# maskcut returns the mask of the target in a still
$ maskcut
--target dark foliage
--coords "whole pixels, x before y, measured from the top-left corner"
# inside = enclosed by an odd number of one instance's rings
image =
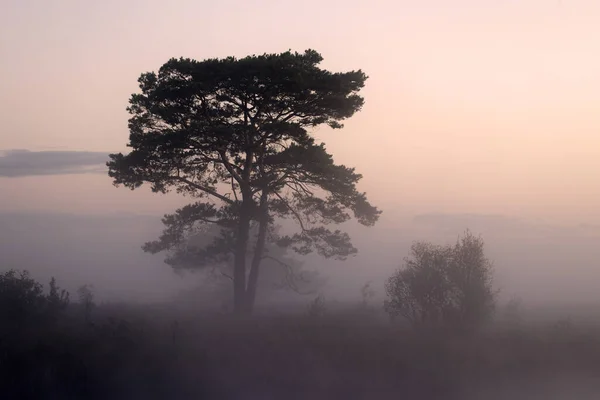
[[[185,398],[179,379],[170,369],[177,363],[172,350],[172,342],[157,336],[155,332],[146,332],[121,318],[100,317],[96,323],[89,323],[76,308],[80,304],[69,305],[68,293],[58,287],[53,277],[48,293],[44,293],[43,287],[26,273],[12,270],[0,275],[0,397],[4,399],[157,399],[171,399],[173,395]],[[196,395],[203,394],[201,386],[194,389]]]
[[[0,321],[4,322],[1,327],[2,334],[7,334],[14,329],[32,328],[40,324],[51,323],[55,321],[60,312],[64,310],[69,303],[69,294],[58,287],[53,277],[50,282],[48,294],[44,294],[43,286],[32,278],[27,271],[19,272],[12,269],[0,275]]]

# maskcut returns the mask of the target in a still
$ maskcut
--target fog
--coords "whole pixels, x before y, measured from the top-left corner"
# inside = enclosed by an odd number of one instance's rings
[[[303,296],[285,291],[267,301],[257,303],[253,320],[231,319],[220,308],[219,299],[193,295],[188,289],[207,288],[198,273],[175,274],[163,261],[163,254],[149,255],[141,251],[141,244],[158,236],[162,228],[159,215],[120,213],[91,215],[41,212],[8,212],[0,213],[0,266],[28,271],[42,283],[53,277],[74,296],[61,328],[65,336],[58,340],[53,326],[38,325],[11,344],[15,350],[34,339],[40,342],[85,360],[85,367],[74,367],[51,350],[39,356],[18,355],[28,375],[59,368],[72,374],[55,379],[63,386],[45,385],[47,393],[92,393],[101,398],[129,398],[169,398],[252,399],[257,398],[332,399],[395,399],[400,394],[425,400],[443,398],[461,400],[542,398],[556,400],[597,398],[597,329],[600,324],[600,297],[597,290],[600,227],[589,225],[560,226],[538,221],[499,215],[433,213],[383,219],[376,228],[348,227],[360,252],[344,263],[307,256],[303,261],[329,279],[320,292],[327,308],[317,313],[314,304],[315,294]],[[494,287],[500,289],[497,316],[491,331],[486,330],[474,336],[457,335],[450,330],[415,332],[389,322],[383,314],[383,282],[402,264],[414,240],[452,244],[467,228],[485,239],[486,253],[494,263]],[[77,296],[79,286],[92,283],[96,308],[91,310],[91,325],[81,325],[83,300]],[[504,316],[507,301],[520,296],[525,307],[514,320]],[[376,297],[361,305],[361,287],[371,281]],[[12,360],[1,373],[8,377],[21,373]],[[84,375],[105,367],[103,374]]]
[[[343,301],[355,301],[359,296],[360,287],[370,280],[381,300],[384,280],[401,265],[414,241],[423,240],[441,244],[452,243],[467,229],[484,238],[488,255],[494,264],[494,284],[500,291],[500,299],[506,300],[516,296],[532,306],[568,306],[600,304],[600,293],[597,289],[600,272],[600,225],[554,225],[540,221],[499,215],[457,214],[432,213],[392,218],[384,216],[375,228],[347,227],[360,253],[346,261],[333,261],[314,256],[310,257],[294,256],[329,279],[321,291],[328,298]],[[141,247],[144,242],[156,239],[162,231],[161,215],[140,215],[129,213],[92,215],[42,212],[0,213],[0,263],[6,268],[26,269],[45,282],[53,275],[71,291],[86,283],[93,283],[100,298],[106,301],[154,302],[172,299],[179,291],[203,284],[202,280],[193,272],[177,275],[163,262],[164,254],[151,255],[143,252]]]

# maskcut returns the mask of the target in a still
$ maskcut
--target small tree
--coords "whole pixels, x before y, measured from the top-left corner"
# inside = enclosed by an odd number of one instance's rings
[[[10,270],[0,275],[0,327],[20,329],[31,324],[45,323],[54,321],[57,317],[69,304],[69,293],[65,290],[60,289],[56,283],[55,277],[51,279],[48,293],[44,294],[43,285],[31,278],[28,271]]]
[[[70,294],[64,289],[59,288],[54,277],[52,277],[49,286],[49,293],[47,297],[48,306],[52,314],[56,314],[65,309],[68,305],[70,301]]]
[[[220,258],[221,254],[233,251],[233,285],[234,309],[237,313],[251,312],[255,301],[259,272],[266,244],[270,242],[306,254],[314,251],[326,257],[345,258],[356,253],[348,234],[337,229],[329,229],[326,225],[343,223],[353,216],[363,225],[372,226],[381,214],[355,186],[362,176],[344,165],[336,165],[324,146],[310,136],[309,131],[320,124],[342,129],[342,122],[361,109],[364,101],[359,94],[367,78],[361,70],[334,74],[318,67],[323,57],[313,49],[300,53],[267,54],[242,58],[209,59],[200,62],[189,59],[171,59],[161,67],[158,73],[144,73],[139,80],[141,93],[132,95],[128,110],[132,116],[129,121],[129,154],[112,154],[107,167],[115,185],[123,185],[133,190],[148,182],[154,192],[176,191],[200,200],[163,219],[166,228],[158,241],[148,244],[144,249],[152,253],[164,250],[180,238],[185,226],[214,224],[225,231],[206,246],[202,255],[208,258]],[[295,220],[300,230],[286,235],[278,235],[271,229],[278,218]],[[253,255],[247,263],[249,251]]]
[[[371,281],[368,282],[367,282],[361,287],[361,291],[362,303],[363,308],[367,308],[369,305],[370,300],[375,296],[375,292],[373,288],[372,289]]]
[[[408,320],[413,326],[431,325],[439,322],[444,310],[448,309],[450,301],[449,283],[447,277],[448,265],[450,249],[423,242],[416,242],[411,248],[412,258],[406,258],[404,267],[400,269],[387,280],[385,287],[388,298],[384,304],[385,310],[392,316],[401,316]]]
[[[474,328],[487,321],[495,310],[495,298],[496,293],[493,289],[493,264],[484,254],[484,240],[479,236],[475,236],[468,230],[459,239],[451,251],[451,257],[449,265],[448,276],[452,297],[452,309],[456,311],[457,323],[461,326]]]
[[[46,298],[43,291],[43,285],[31,278],[28,271],[17,272],[16,270],[10,270],[0,275],[0,326],[7,328],[12,326],[16,327],[28,322],[37,321],[44,314],[46,302]]]
[[[83,307],[84,311],[84,318],[87,323],[91,320],[91,312],[95,305],[94,300],[93,286],[90,284],[85,284],[79,287],[78,292],[79,300]]]
[[[490,262],[483,254],[483,239],[473,236],[468,230],[454,246],[439,246],[422,242],[415,243],[411,248],[411,257],[406,259],[404,267],[395,272],[386,282],[386,291],[388,298],[384,304],[385,310],[393,317],[398,315],[404,317],[414,326],[452,326],[464,328],[474,328],[481,325],[493,312],[495,304],[495,294],[492,288],[492,267]]]

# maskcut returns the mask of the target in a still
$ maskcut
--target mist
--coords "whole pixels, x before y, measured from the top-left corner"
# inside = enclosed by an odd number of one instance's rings
[[[142,252],[141,243],[156,238],[162,228],[159,215],[120,213],[94,215],[40,212],[1,213],[0,261],[5,269],[29,270],[36,281],[47,282],[54,276],[62,288],[75,295],[83,284],[92,284],[95,308],[90,311],[92,325],[107,331],[95,339],[121,356],[120,364],[147,378],[137,381],[128,379],[124,387],[110,376],[100,380],[104,390],[88,379],[87,388],[98,395],[131,391],[155,398],[202,396],[209,398],[256,398],[264,394],[297,398],[396,398],[398,392],[426,399],[443,397],[457,399],[528,399],[538,396],[560,400],[570,398],[595,399],[598,384],[589,372],[588,363],[593,363],[591,330],[600,326],[600,299],[595,288],[597,277],[599,227],[580,225],[562,226],[521,218],[497,215],[432,213],[384,219],[378,227],[366,229],[348,225],[360,253],[345,262],[298,256],[309,269],[315,268],[326,281],[317,292],[304,295],[283,290],[257,303],[253,322],[227,319],[228,311],[222,308],[222,298],[202,276],[202,269],[177,274],[163,261],[165,254],[152,255]],[[494,331],[466,339],[447,330],[411,336],[408,330],[391,326],[382,310],[385,282],[403,263],[415,241],[454,244],[466,228],[485,239],[486,253],[494,264],[494,288],[500,289]],[[83,300],[74,298],[69,313],[75,320],[81,318]],[[519,313],[507,318],[508,303],[517,297],[522,301]],[[369,281],[375,294],[367,299],[360,292]],[[140,354],[155,360],[143,366],[136,364]],[[70,334],[80,338],[90,334],[71,329]],[[245,347],[238,336],[241,331],[252,347]],[[118,350],[126,338],[132,350]],[[471,359],[468,351],[478,352],[480,360]],[[457,370],[456,361],[465,359],[466,365]],[[148,378],[157,373],[162,374],[159,381]],[[72,386],[84,379],[75,375]],[[400,352],[401,357],[383,354]],[[460,374],[471,376],[465,382]],[[85,358],[85,350],[76,350]]]
[[[368,229],[350,225],[348,229],[359,251],[357,255],[344,262],[312,257],[292,256],[307,263],[307,267],[317,270],[328,282],[320,290],[327,298],[350,302],[359,297],[360,287],[370,280],[381,298],[385,279],[402,264],[413,242],[424,239],[438,244],[453,243],[467,228],[484,238],[488,255],[494,264],[494,284],[500,291],[499,296],[504,302],[516,296],[532,306],[569,307],[600,304],[600,293],[597,289],[600,260],[600,226],[579,224],[561,225],[530,219],[498,215],[462,214],[431,213],[427,214],[384,217],[376,228]],[[0,213],[0,260],[6,268],[26,269],[44,282],[54,276],[71,291],[86,283],[94,283],[99,300],[110,301],[152,302],[170,300],[183,290],[202,285],[201,274],[192,271],[177,275],[163,262],[165,254],[152,255],[143,252],[141,247],[144,242],[155,239],[162,230],[161,215],[127,213],[103,214],[78,214],[39,212]]]

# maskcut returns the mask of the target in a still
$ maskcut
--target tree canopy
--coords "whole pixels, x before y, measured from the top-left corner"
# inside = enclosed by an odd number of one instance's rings
[[[357,190],[356,185],[362,177],[353,168],[335,164],[331,155],[309,135],[312,128],[324,124],[336,129],[343,128],[342,122],[361,109],[364,101],[359,94],[367,78],[361,70],[335,73],[319,68],[322,58],[315,50],[308,50],[303,53],[290,52],[198,61],[190,59],[171,59],[156,72],[143,73],[139,79],[140,92],[131,96],[129,108],[129,154],[112,154],[107,165],[114,184],[135,189],[146,183],[156,192],[175,191],[198,200],[177,214],[181,224],[214,224],[228,232],[206,247],[207,255],[223,254],[223,246],[231,246],[234,253],[234,301],[236,311],[251,309],[265,243],[269,241],[303,254],[315,252],[323,256],[343,259],[357,252],[346,233],[328,226],[354,219],[368,227],[377,221],[381,212],[367,200],[366,194]],[[294,219],[301,229],[293,234],[279,235],[272,228],[277,218]],[[157,246],[147,249],[152,252],[180,239],[181,230],[169,229],[168,225]],[[252,225],[257,231],[250,269],[245,268]]]

